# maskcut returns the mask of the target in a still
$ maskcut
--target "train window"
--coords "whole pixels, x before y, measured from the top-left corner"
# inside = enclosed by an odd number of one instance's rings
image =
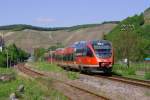
[[[74,61],[74,54],[69,55],[71,56],[71,61]]]
[[[82,56],[86,56],[87,54],[87,49],[85,47],[83,50]]]
[[[83,49],[77,49],[76,52],[76,56],[82,56],[83,54]]]
[[[73,52],[72,57],[72,61],[76,60],[75,59],[75,54]]]
[[[90,57],[93,57],[93,54],[90,48],[87,48],[87,54],[86,55]]]

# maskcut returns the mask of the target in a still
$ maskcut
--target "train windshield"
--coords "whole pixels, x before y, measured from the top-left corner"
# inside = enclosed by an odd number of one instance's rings
[[[96,56],[100,58],[106,58],[111,57],[112,53],[111,44],[109,43],[106,44],[102,43],[96,43],[98,44],[94,44],[93,47],[95,51]]]

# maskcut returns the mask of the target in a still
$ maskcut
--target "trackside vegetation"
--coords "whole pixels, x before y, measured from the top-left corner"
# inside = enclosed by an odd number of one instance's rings
[[[52,83],[53,81],[49,79],[44,79],[40,78],[36,79],[30,79],[26,77],[20,76],[17,75],[15,71],[16,70],[14,70],[10,68],[9,69],[5,68],[0,68],[0,72],[2,75],[2,73],[14,75],[15,77],[15,78],[9,81],[3,82],[4,81],[0,81],[0,100],[8,100],[11,93],[15,93],[18,99],[21,100],[43,100],[47,99],[54,100],[59,100],[59,99],[63,100],[67,100],[67,97],[66,97],[61,93],[54,89],[53,90]],[[19,86],[20,85],[24,85],[24,92],[21,94],[18,93],[17,90]],[[43,85],[44,84],[46,85]]]
[[[12,68],[8,68],[0,67],[0,74],[10,74],[15,73],[15,70]]]
[[[113,74],[126,77],[138,79],[146,80],[150,80],[150,70],[149,72],[150,68],[150,64],[148,63],[132,63],[131,62],[130,67],[126,67],[128,66],[125,64],[115,64],[113,67]]]
[[[79,78],[79,73],[77,72],[67,71],[60,67],[55,64],[51,64],[47,62],[31,62],[33,63],[29,63],[31,67],[32,65],[32,67],[37,69],[43,71],[55,72],[62,73],[68,77],[68,79],[74,80]]]
[[[146,72],[144,78],[148,80],[150,80],[150,72]]]
[[[39,62],[41,61],[37,62],[30,63],[33,67],[38,69],[42,71],[48,71],[59,72],[63,72],[64,70],[60,67],[56,66],[58,65],[47,63],[49,62]]]

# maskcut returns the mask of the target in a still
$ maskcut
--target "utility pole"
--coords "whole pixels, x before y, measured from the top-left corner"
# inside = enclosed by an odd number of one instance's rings
[[[4,33],[2,31],[0,34],[0,52],[2,52],[4,47]]]
[[[52,50],[50,48],[50,55],[51,65],[52,63]]]
[[[7,69],[9,67],[8,56],[8,50],[6,48],[7,60]]]

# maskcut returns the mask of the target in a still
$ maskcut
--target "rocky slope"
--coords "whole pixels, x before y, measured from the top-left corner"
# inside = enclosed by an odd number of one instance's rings
[[[72,30],[65,29],[65,30],[47,31],[40,31],[28,29],[23,30],[19,31],[13,31],[7,30],[3,31],[1,30],[0,32],[3,32],[4,34],[4,38],[7,45],[13,43],[14,43],[19,47],[29,52],[32,52],[34,48],[43,47],[43,48],[47,48],[52,45],[55,45],[57,43],[62,43],[64,45],[69,45],[76,41],[85,40],[91,40],[98,39],[102,39],[104,33],[105,34],[106,34],[112,30],[117,24],[115,23],[106,23],[92,27],[81,28]]]

